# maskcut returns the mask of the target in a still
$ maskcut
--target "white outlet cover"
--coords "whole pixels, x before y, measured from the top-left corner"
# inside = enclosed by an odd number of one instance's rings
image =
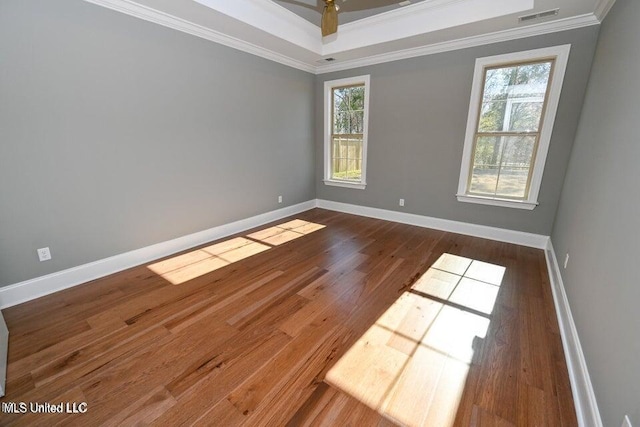
[[[39,261],[46,261],[52,259],[49,247],[44,247],[46,248],[41,248],[37,250]]]
[[[405,200],[403,199],[399,199],[399,206],[404,206],[405,204]]]

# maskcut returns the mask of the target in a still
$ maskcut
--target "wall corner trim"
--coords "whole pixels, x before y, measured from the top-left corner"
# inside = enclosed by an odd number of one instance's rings
[[[350,204],[319,199],[316,207],[357,215],[396,222],[461,234],[541,249],[546,249],[548,240],[548,236],[487,226],[431,217],[408,213]]]
[[[590,427],[603,427],[596,399],[577,331],[571,312],[560,271],[560,269],[551,239],[549,239],[547,248],[545,250],[545,255],[559,326],[565,357],[570,379],[575,408],[579,426]]]
[[[596,7],[594,14],[601,23],[609,12],[613,6],[616,0],[597,0]]]
[[[214,227],[209,229],[106,258],[0,288],[0,309],[6,308],[75,286],[160,258],[260,226],[316,207],[316,199],[260,214],[252,217]]]

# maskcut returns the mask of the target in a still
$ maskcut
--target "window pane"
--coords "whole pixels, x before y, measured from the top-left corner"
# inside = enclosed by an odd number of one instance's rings
[[[479,137],[476,141],[476,147],[469,189],[471,193],[488,195],[493,196],[495,193],[497,183],[500,160],[501,149],[504,137]]]
[[[364,111],[360,110],[361,111],[352,111],[350,114],[350,134],[360,134],[364,132],[363,126],[364,120]]]
[[[333,149],[332,158],[346,158],[348,154],[348,143],[347,139],[340,137],[333,137]]]
[[[359,169],[357,160],[349,160],[348,163],[348,169],[346,177],[346,179],[355,180],[360,180],[361,178],[361,170]]]
[[[526,198],[527,183],[537,135],[531,136],[511,136],[477,137],[472,175],[468,192],[476,194],[509,198]]]
[[[357,156],[357,148],[354,140],[350,138],[349,140],[348,151],[348,158],[351,159],[355,159]]]
[[[362,150],[363,137],[345,137],[335,136],[333,140],[332,167],[332,178],[343,180],[361,180]]]
[[[520,65],[486,70],[485,74],[484,89],[478,128],[479,132],[490,132],[525,131],[538,132],[551,69],[553,61],[546,61],[538,63]]]
[[[534,132],[538,130],[543,107],[543,102],[537,99],[533,99],[529,101],[522,101],[514,102],[509,105],[510,109],[510,121],[508,129],[511,131],[532,131]]]
[[[498,99],[506,99],[510,77],[513,72],[513,67],[507,68],[487,69],[485,73],[485,78],[483,98],[483,102]]]
[[[350,120],[351,116],[349,112],[339,112],[334,115],[334,125],[333,134],[347,134],[351,133],[350,128],[351,130]]]
[[[498,196],[512,198],[523,198],[526,196],[527,182],[531,165],[534,147],[536,140],[536,136],[524,136],[522,137],[508,137],[504,149],[502,156],[502,161],[496,194]]]
[[[504,124],[506,104],[506,100],[499,100],[497,101],[490,101],[482,103],[479,124],[479,132],[494,132],[501,131],[505,128]]]
[[[344,179],[346,175],[347,171],[347,162],[346,158],[337,158],[339,159],[334,159],[334,168],[332,178],[340,179]]]
[[[350,103],[351,109],[356,110],[364,110],[364,86],[358,86],[351,88],[350,93]]]
[[[363,133],[364,109],[364,86],[357,86],[355,87],[339,88],[333,90],[333,130],[334,134],[352,134]]]
[[[333,90],[333,103],[334,113],[344,111],[344,106],[348,104],[348,98],[349,96],[348,89],[344,88],[337,88]]]

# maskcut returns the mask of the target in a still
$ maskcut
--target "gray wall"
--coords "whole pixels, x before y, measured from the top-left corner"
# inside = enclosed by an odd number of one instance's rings
[[[567,269],[561,272],[605,426],[620,426],[625,413],[629,415],[634,426],[640,425],[640,293],[638,265],[640,250],[640,203],[638,189],[640,181],[640,140],[637,126],[640,114],[640,4],[637,0],[618,0],[602,25],[590,81],[551,239],[561,263],[568,251],[570,258]]]
[[[0,13],[0,287],[195,232],[315,197],[313,169],[314,159],[314,76],[188,35],[77,0],[1,0]],[[41,263],[37,261],[36,248],[50,246],[54,260]],[[284,205],[276,204],[279,194],[284,195]]]
[[[318,198],[510,229],[550,235],[567,163],[574,138],[598,33],[598,26],[582,29],[382,64],[318,76],[316,83],[316,186]],[[573,44],[539,198],[540,205],[531,211],[458,202],[456,198],[474,66],[476,58],[569,43]],[[326,186],[323,182],[323,81],[363,74],[371,74],[371,86],[367,178],[367,189],[357,190]],[[407,199],[404,209],[398,206],[399,197]]]

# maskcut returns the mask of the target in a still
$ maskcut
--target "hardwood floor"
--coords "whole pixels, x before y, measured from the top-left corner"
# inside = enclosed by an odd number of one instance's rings
[[[578,425],[542,250],[328,211],[316,208],[289,219],[4,310],[10,333],[6,402],[87,402],[86,414],[0,414],[0,425],[305,425],[552,426]]]

